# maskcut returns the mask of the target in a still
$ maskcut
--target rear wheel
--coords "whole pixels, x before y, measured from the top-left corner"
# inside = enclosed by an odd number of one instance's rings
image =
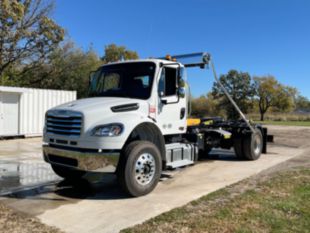
[[[150,193],[156,186],[159,180],[161,174],[162,168],[162,164],[161,157],[160,153],[158,149],[153,143],[146,141],[134,141],[129,144],[124,150],[119,165],[117,174],[119,182],[124,190],[129,194],[136,197],[144,195]]]
[[[244,138],[243,145],[243,149],[244,155],[247,160],[256,160],[261,156],[263,145],[263,139],[261,131],[259,129],[255,129],[255,133],[252,133],[251,136]]]
[[[87,173],[84,171],[76,170],[62,166],[58,165],[51,165],[52,168],[55,173],[59,176],[66,179],[70,179],[74,180],[75,179],[79,179],[84,175]]]

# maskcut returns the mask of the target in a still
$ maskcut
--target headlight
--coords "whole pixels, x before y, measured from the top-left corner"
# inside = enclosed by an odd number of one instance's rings
[[[116,136],[120,135],[123,131],[123,125],[119,123],[111,123],[113,124],[102,125],[95,127],[93,131],[92,130],[92,135],[95,136]]]

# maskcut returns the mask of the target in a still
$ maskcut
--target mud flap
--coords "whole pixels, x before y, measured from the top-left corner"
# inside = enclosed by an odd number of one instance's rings
[[[266,154],[267,152],[267,143],[268,133],[268,129],[266,128],[262,128],[263,143],[262,153]]]

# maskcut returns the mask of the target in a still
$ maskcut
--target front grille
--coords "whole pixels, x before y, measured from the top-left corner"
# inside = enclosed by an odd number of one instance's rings
[[[66,111],[66,113],[61,115],[57,115],[57,111],[56,113],[48,113],[46,117],[46,132],[50,134],[62,135],[69,136],[80,136],[81,132],[82,124],[82,114],[80,113]]]

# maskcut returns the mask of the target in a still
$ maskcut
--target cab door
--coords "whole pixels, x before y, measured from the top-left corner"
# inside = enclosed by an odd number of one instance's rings
[[[186,105],[186,98],[179,95],[179,88],[178,90],[180,80],[182,77],[183,72],[181,72],[180,68],[176,66],[164,66],[162,68],[158,83],[158,102],[157,123],[164,135],[173,134],[178,134],[186,132],[186,120],[187,116]]]

